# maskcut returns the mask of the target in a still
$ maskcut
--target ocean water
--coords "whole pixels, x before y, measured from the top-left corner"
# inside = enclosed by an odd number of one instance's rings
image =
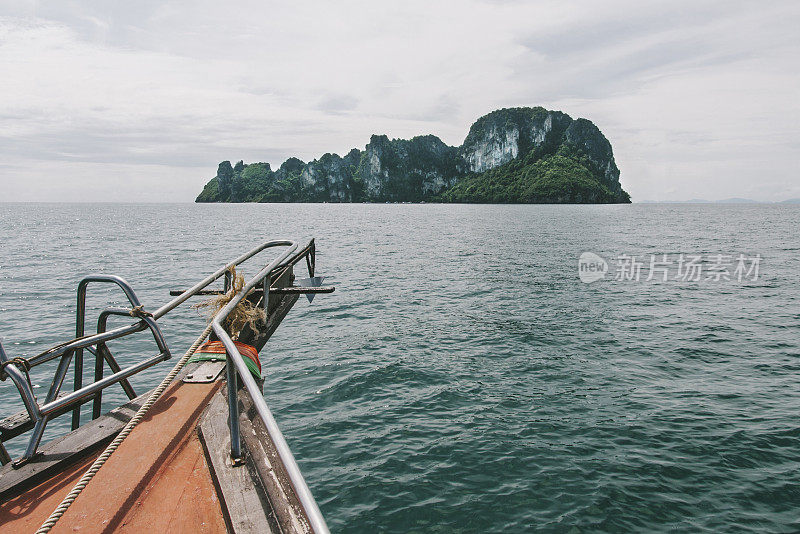
[[[168,289],[184,288],[263,239],[317,237],[317,271],[338,288],[334,294],[318,296],[310,305],[302,298],[261,354],[267,376],[265,395],[333,532],[798,532],[800,524],[800,207],[773,205],[472,206],[452,205],[139,205],[3,204],[0,213],[0,335],[9,356],[31,356],[74,333],[75,289],[82,275],[98,271],[126,277],[150,310],[169,300]],[[173,352],[181,355],[206,323],[198,311],[187,307],[161,323]],[[734,264],[726,271],[733,280],[707,280],[717,254],[760,258],[759,271],[737,280]],[[578,279],[578,257],[589,250],[610,262],[607,278],[586,285]],[[124,363],[155,353],[153,342],[145,336],[110,347]],[[111,287],[91,286],[89,329],[101,306],[124,301]],[[677,258],[700,254],[705,271],[699,281],[677,279]],[[643,262],[639,280],[615,280],[624,254]],[[156,384],[172,365],[165,362],[134,381],[139,390]],[[6,414],[21,408],[8,381],[0,383],[0,405]],[[671,261],[668,281],[647,278],[652,254],[660,261]],[[32,375],[43,393],[52,367]],[[124,398],[116,387],[106,397],[108,407]],[[53,436],[65,423],[53,422],[48,432]],[[24,444],[17,440],[9,448],[18,455]]]

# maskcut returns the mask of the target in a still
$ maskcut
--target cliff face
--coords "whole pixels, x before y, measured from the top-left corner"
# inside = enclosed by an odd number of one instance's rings
[[[414,137],[410,140],[395,139],[390,141],[386,135],[373,135],[367,145],[357,171],[357,178],[364,183],[364,199],[371,201],[418,201],[430,199],[452,185],[457,177],[457,150],[443,143],[438,137],[431,135]]]
[[[565,133],[565,143],[583,152],[595,167],[601,177],[599,181],[617,193],[623,192],[619,181],[620,172],[616,165],[610,143],[596,126],[591,121],[579,118],[570,124]]]
[[[391,139],[384,135],[373,135],[364,150],[353,149],[344,157],[329,153],[307,164],[296,158],[290,158],[274,173],[267,163],[250,164],[222,162],[215,178],[210,181],[198,197],[196,202],[283,202],[422,201],[426,200],[464,202],[628,202],[629,198],[619,185],[619,174],[610,144],[597,127],[586,119],[573,120],[568,114],[538,107],[501,109],[480,118],[472,126],[461,147],[450,147],[434,135],[418,136],[409,140]]]
[[[353,190],[353,175],[360,158],[360,151],[354,148],[343,159],[335,154],[325,154],[319,160],[315,160],[307,164],[300,173],[300,179],[305,198],[309,201],[316,202],[350,202],[354,199]]]
[[[534,108],[514,108],[495,111],[478,119],[472,126],[459,151],[470,172],[480,173],[502,165],[535,148],[539,148],[550,144],[555,145],[559,143],[565,131],[572,121],[570,117],[562,112],[546,110],[540,107]]]

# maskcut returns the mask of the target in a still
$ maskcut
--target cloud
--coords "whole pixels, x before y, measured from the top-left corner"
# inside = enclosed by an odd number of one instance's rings
[[[360,100],[348,94],[330,94],[320,101],[316,108],[325,112],[337,114],[354,110],[357,106]]]
[[[362,1],[283,3],[239,2],[235,7],[210,1],[122,2],[13,2],[0,7],[0,68],[6,75],[0,89],[0,183],[3,199],[62,199],[58,187],[36,177],[58,172],[59,164],[76,184],[119,180],[163,183],[173,170],[176,184],[162,200],[192,200],[221,159],[271,162],[275,167],[292,154],[308,161],[326,152],[344,153],[367,142],[372,132],[402,138],[431,132],[451,144],[461,144],[470,124],[480,115],[504,106],[542,105],[594,120],[612,142],[625,186],[638,198],[743,196],[766,168],[771,184],[762,195],[778,198],[796,184],[797,144],[790,141],[800,115],[797,100],[800,7],[789,1],[761,4],[679,1],[658,5],[617,0],[606,2],[410,2],[390,5]],[[91,187],[93,200],[116,200],[114,189]],[[127,190],[125,199],[150,198]],[[24,179],[28,185],[8,187]]]

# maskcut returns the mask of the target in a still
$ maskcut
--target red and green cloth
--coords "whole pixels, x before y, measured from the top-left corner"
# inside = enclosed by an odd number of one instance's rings
[[[215,361],[225,359],[226,349],[221,341],[208,341],[199,347],[193,356],[189,359],[187,363],[206,361]],[[253,376],[258,380],[262,379],[261,366],[257,350],[253,347],[249,345],[235,341],[236,346],[243,358],[245,363]]]

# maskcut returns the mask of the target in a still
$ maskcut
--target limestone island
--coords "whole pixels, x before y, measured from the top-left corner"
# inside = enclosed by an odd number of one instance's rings
[[[591,121],[582,118],[574,119],[561,111],[549,111],[541,107],[498,109],[478,119],[471,127],[462,146],[451,147],[433,135],[418,136],[411,139],[390,139],[385,135],[373,135],[364,150],[353,149],[343,157],[329,153],[308,163],[293,157],[288,159],[274,172],[268,163],[220,162],[216,176],[207,183],[195,202],[434,202],[457,203],[630,203],[630,196],[621,187],[611,145],[602,133]]]

